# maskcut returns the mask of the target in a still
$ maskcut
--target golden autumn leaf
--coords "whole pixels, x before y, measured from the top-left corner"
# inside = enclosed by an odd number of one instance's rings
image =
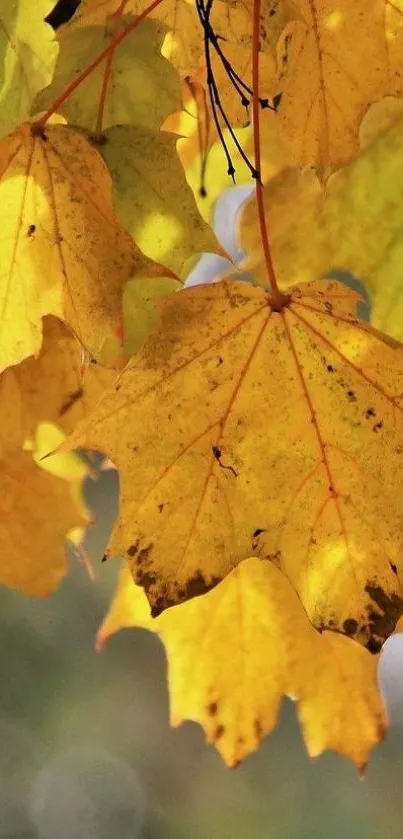
[[[2,3],[0,14],[0,65],[2,69],[0,75],[0,137],[7,135],[30,116],[33,101],[38,91],[51,81],[58,53],[58,47],[52,29],[44,20],[54,5],[51,0],[21,0],[17,3],[11,0]]]
[[[59,446],[65,437],[61,431],[44,422],[43,418],[64,420],[66,430],[70,428],[66,417],[60,417],[59,406],[65,402],[71,385],[75,385],[76,359],[79,347],[65,326],[52,318],[46,318],[44,326],[45,340],[39,360],[29,359],[5,371],[0,377],[1,420],[0,445],[0,532],[4,553],[0,575],[0,583],[34,596],[44,596],[53,592],[67,573],[67,566],[64,544],[66,537],[79,548],[81,544],[84,526],[89,520],[89,513],[82,494],[83,481],[88,476],[88,468],[78,456],[66,451],[45,459],[45,455]],[[84,409],[74,405],[73,410],[79,417],[83,416]]]
[[[370,110],[363,126],[364,149],[358,159],[332,176],[323,189],[311,171],[285,170],[265,186],[264,201],[270,232],[271,247],[278,283],[283,287],[325,275],[336,269],[347,271],[359,278],[370,291],[372,307],[371,319],[373,324],[398,340],[403,340],[403,283],[401,267],[403,255],[401,212],[401,197],[403,186],[403,157],[402,142],[403,120],[400,107],[387,102],[374,106],[373,117]],[[241,269],[252,271],[261,284],[267,285],[267,273],[262,254],[256,201],[252,198],[243,210],[238,241],[248,254]],[[373,128],[376,120],[380,134]]]
[[[102,63],[77,87],[61,106],[61,111],[70,124],[77,125],[93,132],[113,126],[127,123],[151,127],[158,129],[165,118],[180,106],[180,93],[179,78],[173,67],[161,54],[161,47],[165,34],[165,28],[156,21],[146,20],[121,43],[115,52],[110,67]],[[46,110],[79,74],[104,50],[115,34],[133,20],[133,15],[114,16],[107,14],[107,4],[97,3],[97,25],[85,25],[85,5],[71,21],[60,28],[58,32],[60,51],[52,83],[36,99],[36,110]],[[106,76],[106,96],[103,95],[103,85]],[[108,4],[115,12],[117,3]]]
[[[197,66],[203,53],[203,47],[202,32],[196,10],[194,0],[170,0],[162,3],[149,13],[148,18],[154,19],[164,24],[169,31],[165,36],[162,51],[163,56],[172,62],[181,73],[187,73]],[[129,0],[125,3],[123,16],[116,0],[83,0],[73,18],[59,29],[58,38],[62,43],[67,38],[77,38],[83,30],[88,32],[91,27],[103,27],[107,38],[115,31],[128,26],[133,18],[145,11],[146,6],[142,0]]]
[[[369,3],[365,0],[338,0],[337,4],[330,0],[294,0],[294,6],[300,18],[286,23],[277,45],[278,88],[276,92],[281,93],[281,101],[278,111],[279,120],[298,162],[302,165],[344,165],[359,153],[358,128],[367,108],[386,94],[402,94],[403,64],[403,32],[401,24],[403,9],[401,0],[393,3],[383,0]]]
[[[77,422],[90,411],[101,395],[104,389],[113,382],[117,375],[116,371],[107,369],[85,362],[79,345],[71,331],[60,321],[50,315],[43,319],[43,342],[38,358],[30,357],[19,364],[6,370],[0,379],[0,386],[14,390],[14,399],[3,399],[1,404],[16,405],[16,397],[20,406],[24,437],[32,436],[38,423],[45,421],[56,422],[67,433],[73,430]],[[10,414],[3,410],[2,420]],[[14,421],[10,417],[10,424]]]
[[[70,530],[84,524],[87,518],[78,510],[74,497],[74,481],[61,480],[37,465],[31,452],[15,450],[7,457],[0,460],[0,535],[3,552],[0,576],[0,584],[16,589],[32,596],[46,596],[53,592],[67,573],[67,564],[64,545],[64,541]]]
[[[122,292],[126,282],[136,276],[165,276],[167,271],[146,258],[134,244],[129,234],[120,226],[111,201],[111,178],[101,158],[86,140],[65,125],[51,125],[42,132],[26,123],[0,143],[0,197],[5,221],[1,230],[0,283],[1,327],[0,334],[0,370],[29,356],[37,354],[41,345],[42,315],[53,314],[66,321],[86,348],[96,357],[106,340],[122,327]]]
[[[351,758],[361,768],[366,764],[371,748],[383,737],[386,727],[386,718],[376,679],[378,656],[374,656],[350,639],[331,632],[318,633],[311,625],[296,594],[285,577],[272,563],[250,558],[243,561],[211,592],[167,611],[155,620],[151,619],[147,600],[141,588],[134,585],[127,564],[122,565],[116,594],[97,636],[97,645],[100,649],[110,635],[125,627],[143,627],[158,633],[164,644],[167,656],[171,722],[175,727],[186,719],[194,720],[204,728],[208,742],[214,743],[227,764],[233,767],[260,746],[261,739],[276,726],[281,701],[285,695],[297,700],[297,710],[309,756],[316,757],[326,749],[332,749]]]
[[[403,349],[358,320],[354,312],[358,296],[340,283],[328,281],[290,288],[290,303],[280,312],[272,311],[267,293],[242,282],[224,282],[188,289],[161,301],[161,325],[100,401],[94,413],[78,427],[67,443],[103,451],[112,459],[121,476],[121,513],[112,537],[111,550],[129,559],[135,581],[145,588],[154,615],[179,602],[206,592],[251,554],[275,563],[291,582],[313,624],[352,636],[376,652],[392,631],[403,609],[399,575],[403,531],[400,492],[403,475],[403,427],[399,419],[402,411]]]
[[[99,150],[112,175],[114,186],[114,204],[120,220],[146,255],[167,265],[170,270],[181,276],[184,272],[184,265],[190,257],[205,251],[222,252],[221,248],[211,228],[200,215],[191,190],[187,183],[176,149],[177,136],[139,126],[122,125],[113,127],[104,132]]]
[[[172,62],[182,75],[186,75],[197,69],[205,56],[204,50],[203,29],[198,16],[194,0],[167,0],[151,10],[148,17],[160,21],[168,29],[162,49],[162,54]],[[124,5],[124,16],[115,0],[84,0],[71,21],[59,29],[58,39],[62,42],[68,32],[77,37],[84,27],[104,26],[107,34],[119,27],[129,26],[131,17],[141,14],[147,8],[142,0],[127,0]],[[250,52],[252,40],[253,14],[253,0],[214,0],[210,20],[215,32],[224,42],[222,46],[225,54],[229,44]],[[275,49],[276,39],[289,18],[296,15],[293,0],[263,0],[261,14],[261,51],[271,52]]]
[[[222,103],[229,119],[241,126],[250,119],[242,101],[245,95],[250,102],[251,97],[251,50],[253,19],[253,0],[235,0],[227,1],[215,0],[210,11],[210,23],[216,36],[216,46],[210,48],[210,61]],[[165,35],[162,45],[162,56],[174,66],[181,78],[194,77],[206,84],[206,59],[204,31],[194,0],[165,0],[149,12],[147,16],[163,25]],[[84,0],[72,20],[60,29],[58,35],[62,50],[65,43],[67,56],[79,52],[78,44],[104,37],[104,48],[112,35],[130,28],[138,15],[145,12],[144,0],[129,0],[125,3],[123,12],[114,0],[106,0],[100,4],[97,0]],[[275,47],[279,33],[294,11],[291,3],[263,0],[261,15],[261,97],[268,97],[274,92],[275,76]],[[119,58],[119,44],[111,67],[120,66],[130,79],[130,66],[127,59],[135,48],[131,32],[123,42],[123,54]],[[66,87],[69,69],[62,55],[60,63]],[[228,70],[229,65],[244,84],[232,83]],[[135,63],[132,75],[132,83],[137,90]],[[165,83],[162,82],[159,93],[163,99]],[[86,85],[87,91],[95,88],[90,80]],[[132,117],[122,121],[137,123],[136,117]],[[85,94],[78,93],[75,96],[77,103]],[[94,76],[99,79],[103,71],[102,67]],[[82,58],[78,59],[78,67],[82,66]],[[58,89],[63,88],[61,76]],[[88,108],[93,111],[94,102]],[[95,99],[100,99],[97,92]],[[99,34],[95,35],[96,27]]]

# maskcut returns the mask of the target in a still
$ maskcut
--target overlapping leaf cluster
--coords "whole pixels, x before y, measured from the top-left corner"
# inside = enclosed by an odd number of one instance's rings
[[[387,724],[376,680],[378,653],[402,614],[403,355],[400,203],[403,183],[403,2],[334,0],[212,0],[159,0],[82,0],[74,16],[54,33],[46,20],[52,4],[20,0],[0,12],[3,71],[0,90],[1,243],[0,256],[1,533],[6,547],[0,582],[35,595],[51,593],[66,571],[62,540],[67,533],[78,546],[87,514],[81,498],[81,482],[89,470],[72,449],[98,450],[110,458],[121,477],[120,511],[107,554],[123,559],[118,591],[98,635],[98,645],[122,626],[143,626],[160,635],[167,650],[172,724],[196,719],[230,766],[247,756],[275,725],[282,696],[296,699],[304,737],[311,756],[331,747],[363,766]],[[202,251],[223,253],[210,225],[215,201],[228,182],[227,170],[244,183],[257,174],[256,192],[244,209],[237,232],[246,260],[211,285],[182,289],[188,270]],[[356,275],[371,293],[373,325],[360,320],[359,295],[333,277],[336,269]],[[251,124],[252,101],[261,108],[259,123]],[[254,282],[240,282],[245,268]]]

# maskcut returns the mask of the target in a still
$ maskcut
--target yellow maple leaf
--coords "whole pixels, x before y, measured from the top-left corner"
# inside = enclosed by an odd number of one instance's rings
[[[290,289],[291,300],[282,312],[272,311],[267,293],[242,282],[224,282],[186,290],[163,300],[161,325],[99,402],[97,409],[73,434],[68,444],[105,451],[121,474],[121,513],[112,538],[111,550],[129,558],[135,581],[144,587],[155,614],[176,603],[206,592],[251,554],[273,562],[287,575],[314,625],[356,637],[374,652],[392,632],[403,608],[398,572],[402,547],[402,514],[398,500],[403,476],[402,386],[403,350],[355,318],[357,295],[338,282],[317,282]]]
[[[19,129],[0,143],[0,198],[5,220],[0,236],[1,249],[0,262],[0,370],[29,356],[37,354],[41,345],[42,315],[54,314],[67,322],[85,347],[96,356],[109,336],[113,336],[121,327],[121,297],[125,283],[136,276],[164,276],[167,271],[146,258],[134,244],[129,234],[120,226],[111,201],[111,178],[100,156],[83,137],[62,125],[51,125],[43,132],[25,123]]]
[[[0,138],[9,133],[30,116],[33,101],[38,91],[51,81],[58,52],[58,48],[52,28],[44,21],[54,4],[49,0],[21,0],[14,2],[7,0],[2,6],[0,12],[0,61],[2,69],[0,81]]]
[[[204,48],[203,29],[198,16],[194,0],[168,0],[150,10],[149,17],[160,21],[169,30],[165,37],[162,52],[177,68],[182,75],[187,75],[197,68],[205,57]],[[124,17],[116,0],[83,0],[78,10],[70,22],[60,28],[58,36],[62,42],[68,32],[77,34],[85,27],[106,26],[109,33],[118,26],[127,26],[130,22],[130,15],[138,15],[144,11],[146,7],[143,0],[126,0],[124,7]],[[218,37],[225,41],[225,47],[231,44],[250,52],[252,40],[253,14],[253,0],[215,0],[211,10],[210,21]],[[261,15],[261,51],[271,52],[275,46],[278,35],[293,11],[295,17],[294,3],[281,0],[263,0]]]
[[[93,408],[105,388],[112,383],[117,374],[114,370],[106,369],[96,365],[85,363],[79,345],[71,331],[60,321],[50,315],[43,319],[43,342],[38,358],[30,357],[19,364],[6,370],[0,380],[3,387],[13,391],[13,399],[3,397],[2,425],[8,417],[10,426],[15,425],[16,404],[18,406],[23,428],[22,437],[32,437],[38,423],[45,421],[56,422],[64,431],[69,432],[73,430],[77,422]]]
[[[332,749],[351,758],[361,768],[365,767],[371,748],[385,735],[386,717],[376,678],[377,658],[349,639],[332,632],[318,633],[311,625],[296,594],[283,574],[271,563],[251,558],[245,560],[212,592],[169,610],[155,620],[151,619],[148,604],[142,589],[134,585],[127,564],[122,565],[116,595],[96,637],[99,650],[111,634],[125,627],[142,627],[159,633],[167,653],[171,724],[177,726],[186,719],[194,720],[204,728],[208,742],[214,743],[227,764],[233,767],[260,746],[261,739],[276,726],[281,699],[287,695],[295,700],[306,746],[310,756],[315,757],[326,749]]]
[[[64,542],[66,537],[80,550],[84,532],[83,527],[91,518],[83,497],[83,483],[89,472],[88,467],[79,456],[68,451],[43,459],[66,439],[62,431],[43,419],[59,419],[69,430],[68,413],[60,415],[60,407],[70,398],[69,387],[77,385],[78,369],[78,344],[64,325],[52,318],[45,318],[45,341],[39,360],[29,359],[6,371],[0,377],[0,399],[2,407],[0,441],[0,533],[5,552],[0,575],[0,583],[32,595],[43,596],[53,592],[67,572]],[[71,406],[72,414],[80,417],[84,415],[86,404],[84,394],[80,411],[75,401]]]
[[[4,552],[0,574],[0,584],[34,596],[46,596],[53,592],[67,573],[67,565],[64,542],[69,532],[85,522],[84,510],[79,511],[74,497],[77,493],[76,481],[82,479],[82,468],[78,473],[71,469],[68,480],[61,480],[38,466],[31,452],[14,450],[9,456],[0,460],[0,536]]]
[[[177,274],[184,274],[184,265],[191,256],[206,251],[223,252],[213,232],[200,215],[191,190],[188,185],[176,149],[177,137],[140,126],[122,125],[105,130],[99,150],[110,170],[114,185],[114,203],[121,222],[132,235],[144,253],[150,258],[161,261]]]
[[[180,106],[180,93],[179,78],[173,67],[161,54],[161,46],[166,30],[156,21],[146,20],[117,47],[110,65],[104,62],[93,70],[61,105],[60,110],[69,122],[93,132],[113,126],[127,123],[159,128],[165,117]],[[129,14],[113,16],[107,14],[107,6],[116,10],[116,1],[111,4],[96,4],[96,25],[90,20],[91,25],[86,24],[85,2],[75,17],[57,31],[60,51],[52,83],[36,98],[36,110],[47,110],[57,98],[105,48],[119,30],[129,24],[134,18]]]
[[[272,254],[279,286],[285,287],[292,283],[308,281],[313,277],[324,276],[335,270],[344,270],[359,278],[370,291],[372,298],[371,323],[399,340],[403,340],[403,285],[402,272],[403,248],[401,232],[401,197],[403,186],[402,118],[400,105],[386,101],[371,109],[363,126],[362,136],[365,147],[359,158],[332,176],[323,189],[311,171],[284,170],[264,187],[264,202],[269,228]],[[240,269],[252,271],[261,285],[267,285],[267,272],[262,253],[256,201],[253,197],[242,212],[238,241],[248,254]],[[374,128],[374,120],[378,125],[378,134]]]
[[[229,120],[243,126],[249,119],[247,111],[242,103],[244,96],[250,101],[252,84],[250,55],[253,23],[253,0],[234,0],[228,1],[215,0],[210,10],[209,21],[217,40],[210,50],[210,61],[220,98]],[[163,25],[165,35],[161,50],[162,54],[175,68],[182,78],[196,77],[206,85],[206,59],[204,31],[194,0],[165,0],[149,11],[148,16]],[[128,41],[131,36],[131,27],[137,16],[145,12],[144,0],[128,0],[124,6],[124,15],[115,0],[106,0],[101,4],[96,0],[84,0],[76,14],[69,23],[60,28],[58,37],[62,46],[65,41],[73,45],[69,52],[77,53],[77,41],[84,39],[83,31],[87,32],[87,41],[96,27],[108,37],[129,28]],[[291,14],[292,2],[264,0],[261,13],[261,83],[260,96],[270,97],[275,79],[275,45],[279,33]],[[123,54],[135,47],[124,40]],[[243,84],[233,83],[234,72]],[[116,61],[124,63],[124,56]]]
[[[402,93],[403,64],[401,17],[403,8],[401,0],[392,4],[385,0],[372,4],[369,10],[367,0],[339,0],[336,4],[330,0],[294,0],[294,5],[301,19],[287,22],[277,45],[278,91],[281,95],[278,117],[296,158],[301,165],[343,165],[355,157],[359,150],[358,128],[368,106],[385,95]]]
[[[170,0],[162,3],[150,12],[148,16],[164,24],[170,31],[165,35],[162,54],[176,66],[181,73],[189,73],[191,69],[197,66],[203,53],[203,41],[201,36],[202,32],[196,10],[194,0]],[[120,7],[116,0],[105,0],[101,3],[97,0],[83,0],[73,18],[59,29],[58,37],[61,42],[67,38],[74,38],[85,28],[88,32],[90,27],[104,27],[105,35],[110,36],[117,28],[130,26],[131,16],[136,16],[145,11],[146,6],[143,0],[126,0],[124,7],[124,15],[120,12]]]

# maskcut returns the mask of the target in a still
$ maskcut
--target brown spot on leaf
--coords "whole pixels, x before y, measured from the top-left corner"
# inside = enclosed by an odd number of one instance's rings
[[[261,739],[263,735],[263,728],[259,718],[256,718],[254,722],[254,729],[257,740]]]
[[[213,741],[215,742],[220,739],[223,735],[225,731],[225,729],[224,725],[220,724],[216,727],[216,728],[213,735]]]
[[[138,553],[139,547],[139,542],[137,541],[136,543],[132,545],[128,548],[127,553],[130,557],[134,557]]]
[[[207,706],[207,712],[210,716],[214,716],[217,714],[218,710],[218,702],[216,701],[211,701]]]
[[[369,638],[369,639],[365,645],[366,649],[370,652],[374,654],[375,654],[379,653],[383,645],[382,642],[373,638]]]
[[[369,606],[368,610],[370,639],[374,641],[379,650],[383,643],[393,632],[397,623],[403,612],[403,601],[401,597],[395,593],[388,594],[378,585],[367,583],[365,590],[377,608],[375,609]]]
[[[148,558],[149,554],[152,549],[152,544],[149,544],[149,545],[141,549],[138,554],[138,564],[145,563]]]
[[[154,573],[150,572],[144,572],[138,568],[135,574],[138,585],[142,586],[146,592],[150,589],[150,587],[155,585],[156,581],[156,577]]]
[[[211,581],[207,583],[200,571],[197,571],[194,577],[189,580],[185,587],[185,600],[190,599],[204,594],[216,586],[222,579],[218,577],[213,577]]]
[[[350,619],[346,619],[343,624],[343,630],[345,634],[351,637],[355,635],[357,631],[358,627],[358,623],[355,619],[351,618]]]

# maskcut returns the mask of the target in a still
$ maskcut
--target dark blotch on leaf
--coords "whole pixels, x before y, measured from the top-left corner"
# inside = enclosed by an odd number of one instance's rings
[[[138,554],[137,563],[139,564],[144,563],[147,559],[152,548],[151,544],[141,549]]]
[[[216,727],[213,737],[214,742],[215,742],[220,739],[223,735],[225,731],[225,729],[224,725],[220,724]]]
[[[375,423],[373,427],[373,431],[376,433],[383,428],[383,423],[384,422],[380,421],[376,423]]]
[[[218,703],[217,701],[213,701],[207,705],[207,712],[210,716],[214,716],[217,714],[218,710]]]
[[[147,593],[150,587],[155,585],[156,581],[156,575],[150,572],[144,572],[137,568],[135,574],[136,581]]]
[[[350,636],[350,637],[355,635],[357,631],[358,627],[358,623],[355,619],[349,618],[351,619],[346,619],[343,624],[343,631],[344,631],[346,635]]]
[[[256,737],[259,741],[262,738],[263,734],[263,730],[262,725],[259,719],[257,717],[254,722],[254,729]]]
[[[373,638],[370,638],[365,645],[366,649],[370,652],[374,654],[375,654],[379,653],[384,643],[380,641]]]
[[[403,613],[403,601],[401,597],[394,593],[389,595],[378,585],[368,583],[365,588],[366,592],[377,607],[377,609],[369,607],[368,611],[369,623],[369,630],[371,638],[377,644],[379,649],[382,644],[393,632],[397,622]]]
[[[210,583],[206,582],[200,571],[198,571],[194,577],[188,581],[185,587],[185,600],[190,599],[204,594],[216,586],[221,580],[217,577],[213,577]]]

